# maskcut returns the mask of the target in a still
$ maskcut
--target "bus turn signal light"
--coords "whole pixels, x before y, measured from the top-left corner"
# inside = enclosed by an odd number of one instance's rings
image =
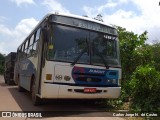
[[[52,74],[46,74],[46,80],[52,80]]]

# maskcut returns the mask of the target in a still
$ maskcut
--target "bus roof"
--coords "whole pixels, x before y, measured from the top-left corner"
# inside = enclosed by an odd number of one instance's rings
[[[47,14],[48,16],[53,15],[57,15],[62,16],[75,18],[79,19],[86,20],[93,22],[94,22],[108,26],[110,25],[108,25],[101,21],[96,20],[92,18],[90,18],[86,16],[82,16],[71,14],[55,13],[49,13]],[[111,27],[112,26],[110,26],[110,27]]]
[[[72,14],[66,14],[57,12],[53,13],[52,12],[47,14],[43,17],[43,18],[34,28],[29,34],[29,35],[33,33],[37,28],[38,26],[42,24],[45,19],[49,18],[49,16],[54,15],[62,16],[67,17],[75,18],[83,20],[87,20],[88,21],[97,23],[107,26],[111,28],[115,28],[111,26],[104,23],[104,22],[96,20],[95,19],[83,16],[76,15]],[[27,36],[24,40],[18,47],[19,48],[25,41],[29,36]]]

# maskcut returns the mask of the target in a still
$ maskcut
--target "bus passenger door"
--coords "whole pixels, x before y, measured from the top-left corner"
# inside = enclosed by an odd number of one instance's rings
[[[38,60],[37,65],[36,80],[36,92],[37,94],[41,94],[41,84],[42,70],[42,66],[43,52],[44,47],[43,44],[43,34],[42,29],[40,33],[40,38],[38,44]]]
[[[37,66],[36,81],[36,87],[37,85],[36,89],[36,93],[40,95],[41,93],[41,88],[42,76],[43,78],[42,73],[45,63],[45,51],[46,47],[45,47],[47,43],[48,42],[44,42],[47,41],[48,37],[47,39],[47,31],[44,27],[43,29],[41,29],[39,42],[38,43],[38,61]]]

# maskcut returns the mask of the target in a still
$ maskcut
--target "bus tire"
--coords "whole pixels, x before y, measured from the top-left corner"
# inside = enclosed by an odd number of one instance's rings
[[[20,85],[20,81],[18,76],[18,91],[20,92],[24,92],[25,91],[24,88],[23,89]]]
[[[39,98],[36,94],[36,88],[35,79],[33,79],[31,87],[31,94],[33,105],[36,106],[40,105],[42,102],[41,98]]]

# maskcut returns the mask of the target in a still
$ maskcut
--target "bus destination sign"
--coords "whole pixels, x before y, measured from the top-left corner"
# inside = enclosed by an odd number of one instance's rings
[[[68,17],[64,16],[54,15],[52,17],[52,22],[60,23],[69,25],[83,28],[92,30],[101,32],[110,34],[115,35],[117,35],[117,33],[116,29],[115,29],[111,27],[107,26],[97,23],[90,21],[80,19]]]

